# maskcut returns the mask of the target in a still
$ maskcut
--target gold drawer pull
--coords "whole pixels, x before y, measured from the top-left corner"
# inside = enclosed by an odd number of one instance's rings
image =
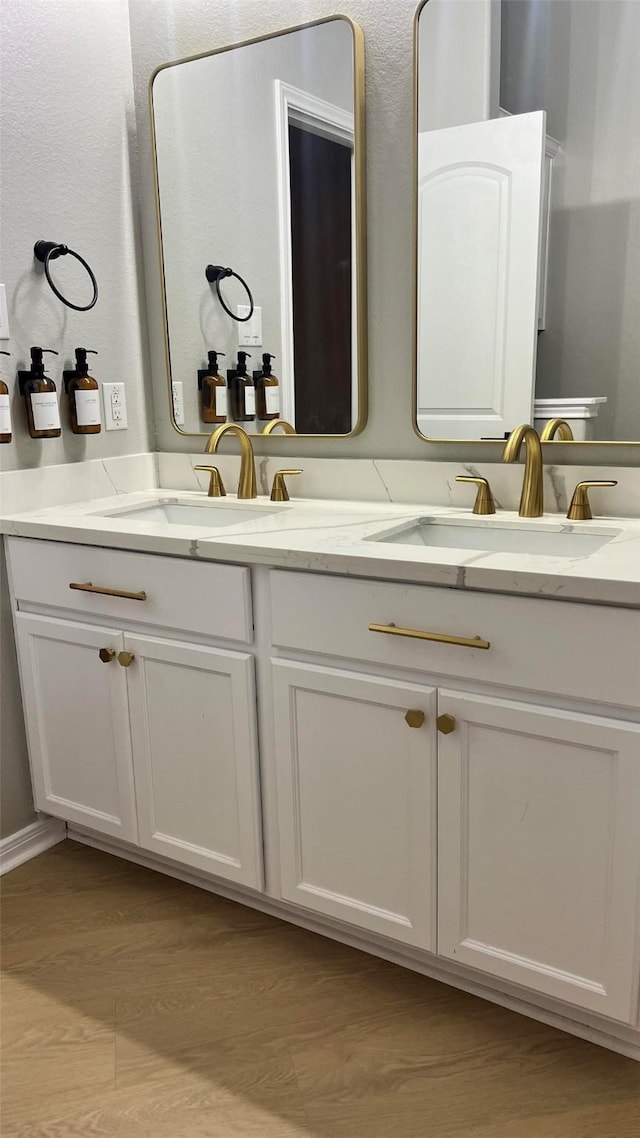
[[[135,592],[124,590],[113,589],[94,585],[90,582],[84,583],[70,583],[69,588],[75,590],[115,597],[143,601],[147,600],[147,595],[145,591]]]
[[[393,622],[387,625],[375,624],[369,624],[369,631],[448,644],[486,650],[490,648],[490,642],[479,637],[469,638],[397,627]]]
[[[128,667],[132,664],[135,659],[134,654],[127,651],[121,651],[118,655],[118,660],[119,664],[123,667]]]
[[[426,717],[424,712],[419,709],[408,709],[404,717],[409,727],[414,728],[420,728],[424,724]]]
[[[98,653],[100,661],[104,663],[109,663],[115,658],[116,654],[116,650],[112,648],[101,648]]]
[[[447,735],[453,732],[457,726],[455,717],[447,713],[445,713],[438,716],[436,720],[438,731],[443,734]]]

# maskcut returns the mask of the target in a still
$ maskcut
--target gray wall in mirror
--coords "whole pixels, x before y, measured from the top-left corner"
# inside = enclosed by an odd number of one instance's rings
[[[501,0],[429,0],[419,15],[419,119],[418,422],[424,434],[440,438],[494,437],[533,416],[538,424],[557,415],[569,419],[577,439],[640,441],[640,171],[637,158],[640,141],[640,70],[635,63],[640,36],[640,5],[633,0]],[[531,115],[546,112],[547,163],[538,144],[540,124],[532,134]],[[448,80],[443,61],[449,60],[453,83]],[[541,300],[535,301],[539,267]],[[587,406],[570,408],[563,400]],[[544,205],[539,239],[540,203]],[[462,67],[452,67],[457,53]]]
[[[328,0],[217,0],[215,6],[200,0],[129,0],[138,133],[138,176],[140,180],[154,392],[154,408],[157,446],[164,450],[193,451],[194,440],[178,436],[168,422],[153,183],[151,171],[147,85],[151,72],[163,62],[290,26],[293,22],[314,19],[343,10],[362,26],[365,39],[366,67],[369,347],[369,419],[363,434],[344,440],[300,440],[295,453],[320,457],[388,457],[444,460],[499,461],[499,446],[428,444],[416,436],[412,423],[413,357],[412,348],[413,174],[413,23],[417,4],[412,0],[395,0],[391,10],[387,0],[351,0],[342,7]],[[589,463],[640,465],[640,455],[635,447],[595,448],[588,450]],[[258,453],[291,454],[289,443],[276,437],[255,443]],[[585,451],[558,446],[554,451],[554,461],[583,463]],[[448,74],[450,83],[458,80],[456,69]]]
[[[543,0],[502,0],[502,29],[501,106],[515,114],[545,108],[548,133],[561,142],[561,157],[554,172],[549,247],[547,325],[538,342],[537,395],[542,396],[608,396],[598,415],[598,438],[640,440],[640,4],[635,0],[607,0],[598,2]]]

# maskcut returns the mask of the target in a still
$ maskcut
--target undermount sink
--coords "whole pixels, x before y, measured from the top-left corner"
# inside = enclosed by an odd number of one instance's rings
[[[200,505],[170,501],[157,501],[152,504],[143,504],[128,509],[106,511],[97,516],[152,523],[195,526],[210,529],[216,529],[240,524],[270,516],[278,512],[279,506],[259,506],[227,505],[223,502],[205,502]]]
[[[433,547],[573,558],[585,557],[597,551],[621,531],[609,529],[584,532],[544,525],[534,526],[518,523],[459,522],[451,519],[423,517],[411,520],[408,524],[366,539],[372,541],[404,545]]]

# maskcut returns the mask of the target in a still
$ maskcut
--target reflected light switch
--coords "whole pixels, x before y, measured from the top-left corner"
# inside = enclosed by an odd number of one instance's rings
[[[253,346],[259,346],[263,344],[262,333],[262,308],[256,306],[250,320],[238,324],[238,347]],[[248,305],[237,305],[236,311],[239,317],[246,317],[251,309]]]

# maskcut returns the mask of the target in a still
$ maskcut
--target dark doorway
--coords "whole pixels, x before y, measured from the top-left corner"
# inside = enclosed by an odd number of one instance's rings
[[[298,433],[341,434],[351,432],[352,423],[352,151],[350,146],[290,124],[289,129],[295,408],[295,426]]]

